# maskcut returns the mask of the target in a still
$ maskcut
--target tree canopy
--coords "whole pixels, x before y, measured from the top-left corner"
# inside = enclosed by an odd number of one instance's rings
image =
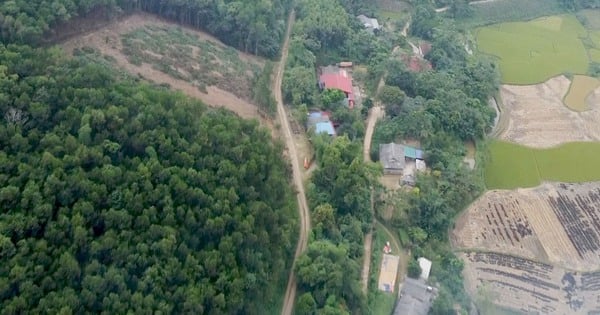
[[[256,0],[248,1],[232,0],[210,1],[201,0],[179,1],[139,0],[73,0],[31,1],[9,0],[0,4],[0,40],[5,43],[12,42],[31,44],[40,42],[45,34],[54,26],[68,21],[75,16],[84,16],[94,9],[103,10],[109,16],[136,10],[143,10],[177,22],[205,30],[219,38],[223,42],[247,52],[268,57],[275,57],[279,51],[279,47],[285,32],[286,18],[291,2],[287,0]]]
[[[83,57],[65,61],[59,50],[36,49],[12,45],[0,47],[0,236],[0,309],[7,314],[129,313],[261,314],[276,294],[273,282],[286,273],[295,243],[289,236],[295,227],[290,218],[294,205],[288,180],[289,170],[282,158],[282,145],[272,145],[270,133],[253,121],[242,120],[223,110],[209,110],[201,103],[159,87],[143,84],[130,77],[125,77],[98,63],[89,63]]]

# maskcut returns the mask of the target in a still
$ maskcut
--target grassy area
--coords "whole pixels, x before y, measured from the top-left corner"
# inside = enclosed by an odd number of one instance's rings
[[[600,85],[600,80],[589,76],[575,75],[572,81],[568,92],[564,99],[564,104],[571,109],[575,111],[583,111],[587,109],[586,99],[589,94]]]
[[[490,160],[485,170],[485,179],[486,185],[489,189],[500,188],[529,187],[538,185],[540,181],[540,177],[534,155],[533,150],[529,148],[505,142],[495,141],[489,145],[490,155]]]
[[[382,257],[382,250],[386,242],[390,241],[392,248],[392,253],[398,254],[399,248],[395,246],[394,242],[391,242],[388,235],[381,224],[376,224],[373,239],[373,246],[370,272],[369,295],[369,304],[370,314],[383,314],[387,315],[392,313],[395,303],[397,295],[396,292],[392,293],[389,293],[378,290],[377,286],[378,284],[379,271]]]
[[[477,4],[472,6],[474,12],[472,16],[459,22],[469,26],[478,26],[487,25],[504,22],[529,20],[540,17],[558,14],[565,11],[560,6],[558,0],[498,0],[490,2]]]
[[[548,149],[535,149],[500,141],[493,141],[490,145],[490,160],[486,166],[485,173],[485,181],[488,189],[511,189],[521,187],[535,187],[545,180],[565,182],[583,182],[600,180],[600,143],[586,142],[575,142]]]
[[[587,52],[580,38],[588,36],[587,32],[578,20],[572,15],[563,15],[542,18],[527,22],[514,22],[498,24],[478,29],[476,35],[479,51],[498,57],[503,82],[513,84],[532,84],[544,81],[551,77],[567,72],[581,74],[585,74],[588,69],[588,59]]]
[[[255,76],[260,72],[262,64],[258,62],[251,62],[242,59],[236,50],[199,37],[177,26],[146,26],[135,30],[122,36],[123,52],[132,64],[140,65],[145,62],[154,68],[169,75],[174,78],[190,82],[204,92],[208,86],[216,86],[224,90],[229,91],[241,98],[246,99],[251,99],[251,86]]]
[[[400,31],[405,24],[410,18],[411,10],[411,6],[407,3],[402,1],[388,0],[378,0],[377,3],[377,14],[380,20],[380,22],[394,28],[395,30]]]

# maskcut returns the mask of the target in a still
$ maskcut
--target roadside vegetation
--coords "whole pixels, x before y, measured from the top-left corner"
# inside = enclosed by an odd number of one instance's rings
[[[595,181],[600,180],[600,162],[597,158],[600,153],[600,143],[590,142],[574,142],[548,149],[535,149],[500,141],[492,141],[490,145],[490,159],[486,167],[486,185],[488,189],[507,189],[538,186],[543,180],[573,183]]]

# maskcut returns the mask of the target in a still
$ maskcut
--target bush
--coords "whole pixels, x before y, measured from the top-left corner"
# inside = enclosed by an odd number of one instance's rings
[[[408,277],[416,279],[418,279],[421,274],[422,270],[420,266],[416,260],[413,259],[409,261],[407,273],[408,273]]]

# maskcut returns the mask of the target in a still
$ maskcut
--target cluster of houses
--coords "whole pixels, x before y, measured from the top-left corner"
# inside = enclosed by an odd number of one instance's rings
[[[318,68],[318,86],[321,91],[328,89],[336,89],[342,91],[345,97],[343,101],[344,105],[350,109],[354,108],[356,101],[353,89],[353,83],[351,70],[353,65],[351,62],[341,62],[335,65]],[[331,136],[335,136],[336,134],[335,129],[338,125],[331,120],[331,113],[320,111],[313,111],[308,114],[307,125],[307,130],[312,130],[317,134],[322,133],[326,133]]]

